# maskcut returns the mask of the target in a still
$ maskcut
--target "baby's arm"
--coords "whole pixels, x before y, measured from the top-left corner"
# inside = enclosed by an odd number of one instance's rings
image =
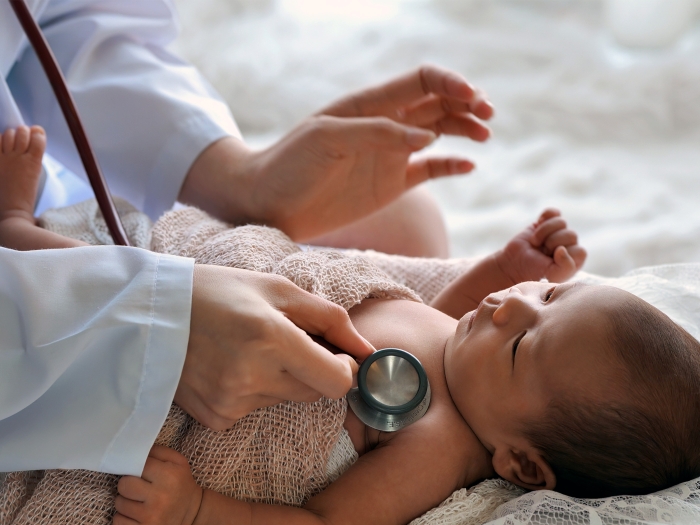
[[[192,477],[185,458],[173,450],[157,446],[153,448],[141,478],[126,476],[119,481],[114,525],[214,525],[218,524],[287,525],[404,524],[437,505],[456,489],[467,486],[492,475],[490,456],[472,434],[466,437],[464,431],[454,432],[454,427],[445,423],[444,412],[432,408],[423,419],[424,431],[416,429],[417,423],[395,435],[392,441],[379,446],[361,457],[343,476],[309,501],[304,508],[243,502],[197,486]],[[467,472],[454,468],[455,464],[472,466]],[[436,426],[445,435],[435,440]],[[429,424],[433,430],[426,433]]]
[[[547,209],[541,215],[538,220],[513,238],[503,249],[481,260],[468,271],[445,287],[431,303],[433,307],[455,318],[460,318],[466,313],[476,308],[487,295],[510,287],[521,282],[536,281],[545,278],[553,282],[564,282],[582,267],[586,257],[586,250],[579,245],[576,233],[568,228],[559,211],[555,209]]]
[[[263,509],[260,523],[314,523],[313,516],[302,509],[281,506],[253,505],[199,487],[193,479],[187,459],[177,452],[166,447],[156,445],[151,449],[141,477],[123,476],[118,483],[118,494],[115,501],[116,513],[113,520],[113,525],[162,525],[249,524],[255,523],[253,510],[258,506]]]
[[[42,128],[22,126],[16,129],[9,129],[0,135],[0,246],[20,250],[28,250],[85,246],[85,243],[47,231],[37,226],[33,214],[40,175],[42,167],[41,162],[46,144],[46,137]]]

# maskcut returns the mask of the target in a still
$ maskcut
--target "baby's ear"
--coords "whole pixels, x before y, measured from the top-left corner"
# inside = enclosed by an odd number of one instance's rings
[[[517,485],[530,490],[539,490],[543,489],[552,490],[556,487],[556,476],[547,462],[536,449],[529,447],[525,450],[518,450],[507,447],[495,449],[492,460],[494,469],[499,476]]]

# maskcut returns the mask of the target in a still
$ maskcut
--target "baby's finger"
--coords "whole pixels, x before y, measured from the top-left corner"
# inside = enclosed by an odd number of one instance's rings
[[[544,221],[536,226],[529,242],[535,247],[539,247],[543,245],[546,239],[556,231],[566,229],[567,225],[565,220],[560,217],[556,216]]]
[[[149,458],[154,458],[164,462],[169,462],[189,466],[188,460],[181,454],[173,449],[159,445],[154,445],[149,452]]]
[[[139,525],[139,522],[136,521],[119,513],[116,513],[113,518],[112,524],[115,525]]]
[[[545,239],[544,246],[548,251],[549,253],[553,253],[558,246],[562,246],[567,247],[575,245],[578,243],[578,235],[572,230],[566,229],[556,231]]]
[[[133,476],[122,476],[117,485],[118,493],[124,497],[134,501],[145,501],[147,492],[151,489],[152,484],[142,478]]]
[[[535,224],[540,224],[547,220],[552,218],[561,216],[560,210],[556,208],[551,207],[545,209],[541,214]]]
[[[144,503],[135,501],[123,497],[117,494],[115,501],[115,508],[117,512],[127,518],[140,522],[144,512]]]
[[[579,245],[567,246],[567,251],[574,261],[576,266],[577,270],[582,267],[587,257],[587,251],[581,246]]]
[[[554,264],[547,273],[546,278],[552,282],[562,282],[572,276],[576,271],[576,266],[573,259],[564,246],[558,246],[555,250],[553,256]]]
[[[149,455],[146,459],[146,462],[143,467],[143,472],[141,472],[141,478],[142,478],[151,483],[155,483],[161,476],[160,475],[164,467],[163,462],[159,459],[153,458]]]

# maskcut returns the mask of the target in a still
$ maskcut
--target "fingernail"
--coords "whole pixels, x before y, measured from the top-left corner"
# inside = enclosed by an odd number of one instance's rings
[[[416,148],[423,148],[429,145],[437,139],[437,135],[431,131],[427,130],[413,128],[406,131],[406,143],[410,146]]]

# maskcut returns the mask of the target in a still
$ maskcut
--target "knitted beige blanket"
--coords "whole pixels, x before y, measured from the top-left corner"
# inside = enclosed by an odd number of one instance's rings
[[[188,458],[195,480],[202,486],[242,500],[299,506],[323,489],[353,463],[357,456],[343,427],[347,407],[345,401],[323,399],[315,403],[286,403],[259,410],[240,420],[229,431],[213,432],[200,425],[176,406],[172,407],[156,442],[176,449]],[[280,231],[260,226],[231,227],[194,208],[186,208],[166,214],[151,228],[147,218],[122,201],[117,206],[130,238],[135,245],[160,252],[195,258],[198,263],[215,264],[282,275],[303,289],[349,309],[369,297],[420,300],[419,295],[400,282],[416,287],[427,300],[469,265],[469,261],[446,261],[412,259],[351,251],[343,253],[331,250],[303,250]],[[0,486],[0,525],[41,524],[109,524],[113,515],[118,476],[80,470],[50,470],[9,473]],[[500,481],[489,481],[469,491],[458,491],[442,505],[413,523],[483,523],[499,504],[520,493],[511,486]],[[72,207],[50,211],[42,216],[42,225],[48,229],[95,244],[107,244],[111,240],[93,200]]]

